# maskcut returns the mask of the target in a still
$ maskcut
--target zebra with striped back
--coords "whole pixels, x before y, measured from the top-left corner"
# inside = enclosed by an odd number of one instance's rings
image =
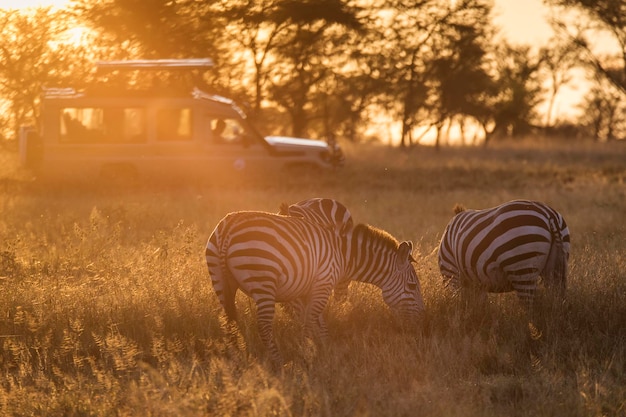
[[[311,198],[291,205],[283,204],[280,213],[287,215],[305,218],[330,228],[347,239],[347,267],[345,274],[335,287],[334,292],[337,299],[341,302],[347,298],[349,284],[353,280],[372,284],[381,288],[384,300],[391,307],[402,312],[401,315],[412,317],[421,313],[424,308],[419,281],[411,263],[416,263],[411,254],[412,250],[412,242],[399,243],[393,236],[386,232],[369,225],[359,224],[355,226],[350,212],[346,206],[336,200],[327,198]],[[408,263],[404,264],[405,274],[389,274],[390,266],[389,261],[400,248],[408,252]],[[302,306],[292,305],[296,311],[302,310]],[[399,306],[406,303],[405,308]],[[403,254],[399,259],[405,259]]]
[[[566,287],[570,242],[569,230],[563,217],[555,210],[542,202],[525,200],[514,200],[489,209],[479,210],[467,210],[458,206],[454,209],[456,214],[448,224],[440,242],[438,258],[439,266],[445,285],[456,289],[467,287],[479,288],[484,292],[497,293],[515,291],[523,305],[531,309],[541,276],[545,287],[560,294],[564,293]]]
[[[328,198],[311,198],[289,205],[283,203],[280,208],[279,214],[305,218],[309,220],[333,229],[338,233],[342,235],[348,234],[353,228],[354,224],[351,213],[346,206],[336,200]]]
[[[211,234],[205,250],[205,256],[212,284],[220,302],[230,320],[236,320],[235,296],[239,289],[253,299],[257,307],[257,320],[261,339],[269,352],[271,360],[275,363],[280,363],[282,359],[273,337],[273,322],[276,302],[288,302],[301,299],[301,304],[306,306],[305,328],[308,333],[317,332],[322,339],[326,337],[327,330],[322,314],[332,290],[345,268],[339,237],[330,230],[308,220],[261,212],[243,211],[229,214],[222,219]]]
[[[337,200],[328,198],[311,198],[289,205],[286,203],[281,204],[279,214],[288,216],[304,218],[329,228],[341,235],[347,235],[354,229],[354,222],[351,214],[348,208]],[[342,279],[337,285],[334,290],[335,298],[341,302],[346,301],[350,279]],[[298,314],[302,313],[303,306],[300,306],[295,303],[290,303],[293,310]]]
[[[354,273],[361,273],[366,281],[383,288],[383,296],[388,305],[404,317],[417,318],[423,310],[423,303],[416,273],[411,263],[412,242],[399,243],[390,235],[369,226],[356,227],[357,232],[349,235],[340,235],[333,230],[306,219],[259,212],[238,212],[227,215],[216,227],[208,241],[205,253],[210,276],[219,300],[230,319],[236,319],[235,296],[238,288],[255,300],[258,312],[258,324],[261,337],[275,363],[280,361],[281,357],[274,340],[272,325],[276,302],[295,303],[305,314],[305,328],[309,334],[313,330],[318,330],[322,339],[327,336],[327,328],[322,313],[327,303],[331,291],[341,278]],[[381,285],[388,280],[393,285]]]

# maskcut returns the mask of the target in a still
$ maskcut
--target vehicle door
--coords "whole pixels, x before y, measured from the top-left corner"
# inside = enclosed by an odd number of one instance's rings
[[[234,115],[223,115],[212,113],[206,113],[204,118],[205,130],[204,145],[205,153],[203,157],[206,170],[216,172],[260,172],[272,167],[278,162],[271,152],[271,148],[257,132],[253,130],[246,120]]]

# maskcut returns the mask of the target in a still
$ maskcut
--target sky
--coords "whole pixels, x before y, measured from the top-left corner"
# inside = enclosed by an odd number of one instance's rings
[[[494,5],[494,20],[497,25],[502,28],[503,35],[512,42],[539,45],[544,44],[552,35],[552,30],[548,22],[549,9],[543,5],[542,0],[495,0]]]

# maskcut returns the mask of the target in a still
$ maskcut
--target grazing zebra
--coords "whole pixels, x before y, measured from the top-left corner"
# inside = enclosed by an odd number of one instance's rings
[[[341,203],[333,199],[325,198],[311,198],[291,205],[283,204],[279,213],[283,214],[305,218],[331,228],[348,239],[347,254],[348,263],[345,274],[334,289],[335,297],[340,301],[344,301],[347,297],[349,283],[352,280],[370,283],[382,289],[384,300],[388,305],[397,309],[399,304],[406,303],[408,308],[399,308],[400,311],[409,312],[405,315],[412,316],[424,310],[419,282],[410,263],[404,265],[410,269],[405,276],[388,274],[389,266],[387,260],[393,258],[395,251],[403,245],[408,245],[409,261],[416,262],[411,255],[412,249],[412,242],[407,242],[400,244],[390,234],[371,226],[360,224],[355,227],[350,211]],[[403,297],[407,294],[417,294],[416,299]],[[302,306],[292,305],[295,310],[302,310]],[[404,260],[404,255],[399,258]]]
[[[480,288],[484,291],[495,293],[515,291],[523,304],[530,308],[541,276],[546,287],[562,294],[566,288],[567,268],[570,245],[569,231],[564,219],[558,212],[541,202],[524,200],[515,200],[490,209],[480,210],[466,210],[462,208],[455,208],[456,214],[446,227],[439,249],[439,267],[445,283],[453,288],[468,287]]]
[[[209,238],[205,252],[207,265],[214,289],[229,319],[236,320],[235,296],[239,288],[256,302],[258,325],[261,339],[268,349],[271,358],[276,364],[282,360],[273,336],[273,320],[275,312],[275,303],[299,300],[308,308],[305,326],[307,332],[318,330],[323,339],[327,333],[322,314],[330,294],[345,268],[338,236],[328,229],[308,220],[261,212],[243,211],[229,214],[220,221]]]
[[[412,263],[416,262],[412,255],[413,245],[410,241],[399,242],[391,235],[385,231],[366,224],[357,224],[351,233],[345,236],[347,255],[347,267],[342,278],[335,288],[336,294],[340,300],[346,298],[349,284],[351,280],[372,284],[381,288],[384,301],[393,310],[406,320],[416,320],[424,312],[424,305],[419,281]]]
[[[345,205],[333,199],[325,198],[312,198],[290,205],[283,203],[280,208],[279,214],[304,218],[335,230],[340,234],[348,234],[354,227],[352,216],[350,212]]]
[[[381,286],[383,282],[389,281],[393,284],[382,287],[384,300],[404,317],[416,318],[424,308],[416,273],[410,262],[412,246],[410,242],[397,243],[393,238],[381,231],[365,226],[357,227],[353,237],[341,236],[330,229],[305,219],[260,212],[236,212],[228,215],[220,221],[209,238],[205,253],[209,272],[214,289],[228,317],[234,320],[236,316],[235,299],[236,291],[240,289],[254,300],[257,306],[257,317],[260,335],[274,362],[281,362],[281,357],[274,340],[272,325],[276,302],[287,302],[302,306],[302,311],[306,312],[305,325],[307,332],[318,331],[321,338],[326,338],[327,330],[322,313],[327,303],[331,291],[340,279],[353,271],[360,273],[375,285]]]

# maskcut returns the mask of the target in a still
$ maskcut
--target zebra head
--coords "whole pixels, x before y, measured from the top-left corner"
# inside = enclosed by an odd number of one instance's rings
[[[424,306],[419,279],[412,263],[416,262],[412,255],[413,246],[411,241],[406,241],[399,244],[396,254],[395,264],[393,268],[392,276],[386,281],[393,285],[384,285],[382,288],[383,297],[385,302],[404,319],[417,319],[424,311]]]

